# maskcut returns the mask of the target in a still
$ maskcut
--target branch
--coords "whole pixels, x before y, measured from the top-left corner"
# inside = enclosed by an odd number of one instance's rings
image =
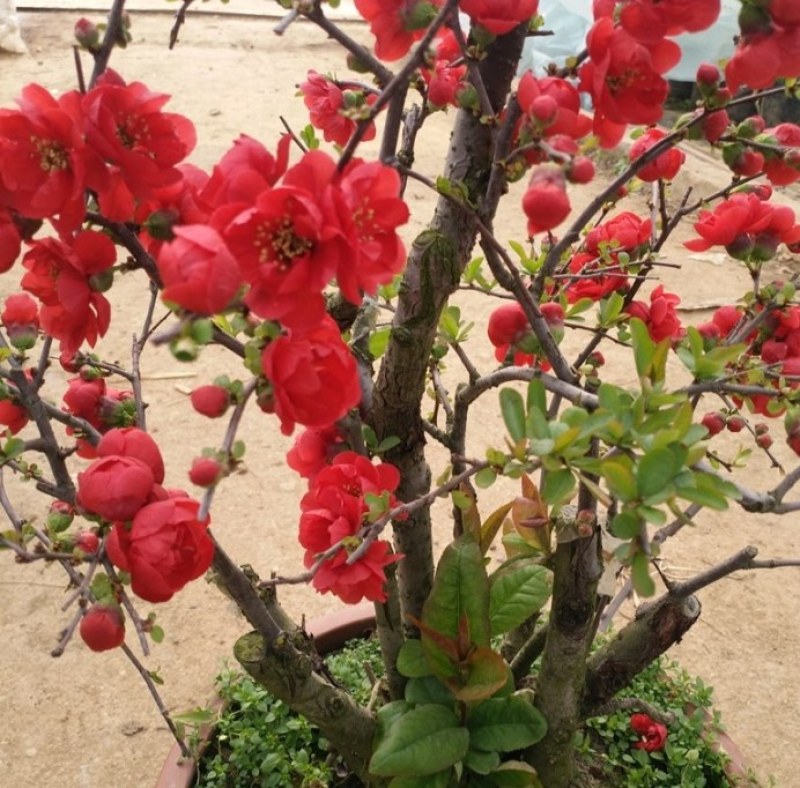
[[[194,0],[182,0],[181,6],[175,14],[175,22],[170,30],[169,43],[168,47],[171,51],[177,42],[180,29],[186,21],[186,15],[190,6],[193,4]]]
[[[113,49],[123,32],[123,19],[125,0],[114,0],[108,16],[107,26],[103,40],[98,50],[93,54],[95,62],[89,85],[89,89],[93,88],[100,77],[106,69]]]

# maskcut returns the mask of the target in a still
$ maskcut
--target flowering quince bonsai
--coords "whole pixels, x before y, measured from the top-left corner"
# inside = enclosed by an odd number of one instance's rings
[[[792,92],[800,70],[800,15],[790,0],[742,4],[739,41],[724,69],[704,63],[697,72],[698,106],[670,126],[658,127],[668,90],[665,75],[682,57],[674,36],[707,30],[719,16],[720,0],[596,0],[584,51],[544,75],[517,71],[526,37],[559,32],[559,20],[538,17],[538,0],[355,0],[374,40],[365,48],[333,24],[320,1],[283,1],[282,31],[303,16],[341,44],[353,78],[309,72],[296,78],[311,124],[266,142],[241,135],[208,173],[187,162],[197,139],[192,121],[167,110],[169,97],[108,68],[115,41],[126,40],[128,23],[117,0],[104,33],[82,19],[75,32],[94,68],[78,89],[55,96],[43,85],[22,86],[17,107],[0,109],[0,267],[7,296],[0,312],[0,469],[7,526],[0,545],[20,562],[51,561],[67,572],[72,612],[55,653],[63,652],[75,632],[95,651],[118,648],[141,667],[128,641],[160,638],[146,603],[162,604],[210,569],[253,628],[233,649],[246,671],[316,724],[362,782],[400,786],[570,786],[576,781],[575,732],[648,664],[685,635],[701,614],[696,592],[737,570],[800,564],[790,556],[761,560],[749,545],[699,576],[667,583],[659,597],[652,574],[661,544],[705,509],[781,514],[800,509],[792,494],[800,472],[783,465],[800,452],[800,314],[793,281],[770,282],[764,265],[777,254],[800,251],[800,224],[791,208],[773,201],[773,190],[800,179],[800,127],[785,122],[769,129],[759,116],[731,121],[739,86]],[[293,437],[285,469],[308,480],[297,510],[305,572],[264,580],[271,567],[240,568],[221,546],[213,524],[214,497],[241,466],[245,445],[236,435],[246,409]],[[362,708],[318,670],[311,640],[282,610],[275,587],[300,579],[348,603],[373,601],[386,672],[376,709]],[[191,363],[211,344],[230,352],[242,374],[200,381],[184,406],[228,425],[221,445],[197,446],[191,468],[165,468],[159,444],[147,433],[146,388],[137,362],[152,340],[169,346],[177,363]],[[666,243],[681,223],[693,224],[687,252],[720,251],[749,274],[750,289],[699,326],[681,322],[680,296],[658,281]],[[102,341],[115,317],[106,293],[125,272],[153,296],[126,367],[104,358]],[[672,182],[685,166],[687,142],[710,147],[731,179],[714,193],[680,195]],[[439,173],[414,170],[414,146],[436,112],[448,112],[454,124],[450,149]],[[742,461],[719,436],[729,433],[767,456],[780,475],[769,490],[751,489],[734,471]],[[470,450],[469,418],[478,398],[498,402],[505,429],[482,457]],[[598,630],[631,591],[652,599],[616,636],[591,651]],[[412,240],[404,193],[411,180],[436,193],[436,210]],[[664,750],[669,731],[645,713],[633,713],[631,746],[649,753]],[[463,286],[494,302],[486,326],[474,327],[452,300]],[[452,540],[434,561],[431,505],[450,496]],[[507,194],[523,242],[502,243],[493,232],[495,213]],[[18,511],[12,481],[29,480],[41,493],[41,511]],[[597,147],[617,150],[622,167],[609,183],[594,176]],[[479,511],[477,490],[494,485],[504,503],[492,513]],[[431,482],[427,443],[440,443],[450,457]],[[466,339],[471,331],[493,349],[494,361],[478,363]],[[643,214],[630,194],[650,191],[652,210]],[[362,158],[359,144],[377,138],[379,157]],[[522,681],[539,658],[535,691]],[[52,370],[60,365],[68,378],[57,392]],[[197,495],[165,485],[188,482],[200,488]],[[128,381],[125,390],[110,387],[112,374]]]

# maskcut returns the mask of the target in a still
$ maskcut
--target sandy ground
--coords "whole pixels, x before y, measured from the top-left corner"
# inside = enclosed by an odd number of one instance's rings
[[[0,729],[0,784],[28,788],[138,788],[152,785],[171,741],[168,732],[130,665],[121,653],[93,655],[76,641],[59,660],[48,655],[70,614],[62,612],[64,577],[57,567],[19,566],[6,559],[0,565],[0,662],[6,677],[0,688],[0,705],[5,723]],[[272,35],[269,20],[205,15],[192,17],[175,52],[166,51],[169,16],[141,14],[134,19],[132,46],[114,55],[113,66],[126,76],[175,96],[168,108],[189,115],[199,126],[199,145],[191,160],[208,168],[241,131],[272,144],[282,129],[276,114],[280,111],[296,129],[307,123],[301,102],[293,100],[294,86],[311,66],[321,72],[344,69],[337,50],[308,25],[295,24],[281,40]],[[800,701],[794,659],[800,648],[800,573],[788,569],[739,575],[701,594],[704,617],[673,654],[712,685],[730,731],[754,769],[788,787],[800,785],[792,729]],[[216,533],[237,561],[252,563],[262,574],[298,572],[301,554],[295,539],[298,500],[304,489],[300,478],[279,471],[288,443],[271,419],[253,417],[245,423],[246,473],[228,480],[218,494],[213,513]],[[164,696],[170,710],[185,710],[207,701],[215,672],[228,657],[233,639],[247,629],[240,616],[215,590],[199,580],[157,612],[167,637],[146,662],[165,679]],[[146,356],[145,382],[150,428],[164,449],[170,484],[183,486],[190,458],[221,439],[224,427],[192,415],[184,392],[218,374],[226,359],[210,350],[192,367],[178,368],[167,354],[155,349]],[[698,518],[698,525],[674,541],[666,552],[668,571],[680,578],[703,569],[748,544],[755,544],[765,557],[800,555],[796,518],[763,517],[756,521],[734,512]],[[28,56],[0,55],[0,105],[9,105],[24,84],[34,80],[54,90],[74,87],[70,38],[74,14],[22,14],[23,31],[32,51]],[[664,269],[664,283],[683,292],[686,308],[720,304],[737,297],[745,283],[732,264],[713,254],[694,260],[674,246],[668,260],[685,264],[682,272]],[[101,346],[107,357],[125,359],[145,311],[140,276],[111,291],[117,322]],[[303,587],[286,587],[281,596],[292,614],[316,615],[337,605]],[[502,438],[491,398],[484,413],[474,419],[472,455]],[[432,173],[448,134],[444,118],[429,129],[420,150],[419,169]],[[490,369],[491,359],[482,339],[488,307],[468,297],[462,306],[477,323],[472,351],[479,366]],[[701,191],[721,175],[711,158],[694,156],[687,176]],[[514,199],[497,225],[501,238],[523,238],[525,227]],[[42,516],[38,500],[23,488],[13,488],[14,501],[26,516]],[[746,477],[750,485],[770,486],[766,464],[756,457]],[[415,211],[431,197],[413,188],[408,196]],[[487,494],[485,511],[510,492],[508,487]],[[0,281],[0,297],[16,288],[8,275]],[[709,313],[691,310],[684,317],[699,322]],[[692,278],[691,288],[679,286],[688,271]]]

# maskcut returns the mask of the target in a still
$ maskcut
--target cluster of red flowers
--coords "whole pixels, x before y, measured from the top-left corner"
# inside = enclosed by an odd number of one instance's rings
[[[604,147],[614,147],[621,139],[628,123],[651,125],[660,119],[663,105],[668,93],[668,84],[664,75],[680,61],[680,48],[670,37],[687,32],[697,32],[710,27],[720,14],[720,0],[621,0],[596,0],[593,6],[595,21],[587,36],[588,60],[579,69],[580,89],[591,96],[594,108],[594,132]]]
[[[732,257],[748,263],[758,264],[773,258],[780,244],[784,244],[792,250],[800,249],[800,224],[796,223],[794,211],[790,207],[767,202],[772,192],[768,187],[761,187],[753,191],[737,193],[718,203],[712,211],[702,210],[694,227],[700,237],[685,242],[685,246],[693,251],[704,251],[713,246],[723,246]]]
[[[175,165],[191,151],[196,141],[192,124],[183,117],[160,111],[169,97],[152,92],[140,83],[126,84],[110,70],[84,96],[73,90],[56,99],[38,84],[24,88],[17,110],[0,110],[0,240],[0,269],[7,270],[18,256],[22,239],[30,240],[30,248],[22,260],[27,271],[21,285],[42,303],[39,319],[42,329],[61,342],[62,357],[70,358],[85,341],[93,346],[109,327],[110,307],[102,293],[110,284],[111,270],[116,261],[116,249],[109,237],[95,231],[78,231],[85,217],[87,188],[95,194],[102,213],[109,219],[127,221],[132,218],[135,203],[152,197],[158,190],[176,182],[182,177]],[[41,219],[50,219],[60,238],[29,239]]]
[[[488,324],[488,337],[495,349],[496,360],[503,362],[508,358],[509,352],[513,353],[512,361],[516,365],[537,365],[544,370],[549,369],[549,364],[544,356],[539,342],[520,304],[515,301],[499,307],[491,313]],[[555,341],[560,342],[564,334],[564,310],[559,302],[547,302],[540,305],[542,315]]]
[[[439,32],[433,46],[426,59],[426,65],[421,71],[423,78],[427,84],[427,100],[434,108],[443,108],[449,105],[458,107],[462,102],[468,102],[471,98],[466,78],[468,71],[463,61],[461,50],[453,32],[449,28]]]
[[[304,564],[311,568],[318,560],[318,556],[339,543],[342,548],[319,566],[312,580],[314,587],[322,593],[331,592],[347,603],[355,603],[365,598],[377,602],[385,602],[385,567],[399,559],[388,542],[378,539],[371,541],[363,555],[356,561],[348,563],[349,556],[363,545],[365,517],[370,509],[365,496],[370,495],[385,499],[387,509],[397,505],[394,493],[400,481],[399,471],[389,463],[375,464],[368,459],[351,451],[338,452],[328,465],[319,468],[317,462],[303,463],[306,471],[316,470],[309,483],[309,490],[302,500],[299,539],[306,551]],[[318,449],[324,446],[331,434],[317,434],[316,438],[298,438],[299,452],[318,453],[308,445],[314,443]]]
[[[800,5],[794,0],[770,0],[764,3],[747,3],[738,17],[741,34],[739,45],[725,68],[726,81],[730,89],[736,91],[742,84],[757,89],[770,87],[780,78],[795,77],[800,71]]]
[[[209,519],[198,520],[200,504],[182,491],[164,488],[164,463],[157,445],[147,433],[136,428],[118,428],[107,432],[96,447],[98,458],[78,475],[77,505],[86,513],[113,524],[105,540],[106,553],[116,566],[130,574],[132,590],[141,598],[154,603],[168,600],[188,582],[201,576],[210,567],[214,550],[213,543],[207,531]]]

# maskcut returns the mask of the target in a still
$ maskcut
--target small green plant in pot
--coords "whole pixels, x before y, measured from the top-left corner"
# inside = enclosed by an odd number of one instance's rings
[[[55,653],[62,653],[77,632],[91,651],[120,650],[141,675],[180,744],[189,751],[134,643],[145,653],[165,635],[151,610],[207,573],[245,616],[233,656],[254,680],[320,731],[357,779],[377,786],[445,788],[519,785],[567,788],[579,780],[586,723],[690,630],[701,615],[700,592],[737,571],[799,565],[793,556],[761,559],[749,544],[682,580],[661,560],[665,542],[707,514],[737,508],[749,518],[788,514],[800,508],[800,315],[794,279],[772,280],[769,260],[800,250],[800,226],[792,209],[772,199],[773,189],[800,180],[800,126],[729,118],[738,86],[797,91],[799,19],[790,2],[743,3],[740,36],[725,67],[704,63],[696,70],[700,104],[668,129],[657,127],[668,91],[667,73],[682,55],[676,37],[714,26],[720,0],[597,1],[585,48],[544,75],[518,71],[526,40],[559,33],[560,18],[542,19],[537,0],[357,0],[368,47],[332,21],[321,0],[280,0],[282,34],[304,19],[340,46],[345,78],[312,71],[296,76],[305,116],[301,128],[281,127],[269,144],[242,134],[207,172],[188,163],[198,135],[190,119],[164,109],[168,98],[107,68],[115,46],[133,42],[123,0],[115,0],[104,30],[82,19],[75,30],[91,75],[79,70],[76,90],[54,93],[39,84],[23,87],[17,109],[0,110],[0,272],[11,293],[0,312],[0,504],[9,522],[0,544],[17,561],[55,564],[67,575],[69,616]],[[309,635],[281,606],[281,586],[302,581],[349,604],[373,602],[386,688],[374,703],[364,703],[329,677]],[[222,546],[235,524],[258,519],[257,494],[279,491],[283,475],[299,473],[307,487],[298,497],[298,573],[281,577]],[[156,345],[171,365],[209,363],[176,420],[197,446],[190,467],[166,467],[144,370]],[[694,325],[676,307],[699,275],[689,253],[726,254],[724,274],[740,273],[741,297]],[[659,759],[679,754],[654,713],[633,718],[629,771],[658,770]],[[142,319],[126,362],[104,346],[123,286],[142,294]],[[690,141],[718,156],[725,183],[698,195],[677,186]],[[594,648],[605,612],[633,594],[649,599],[615,635]],[[245,443],[268,425],[286,460],[250,459]],[[619,152],[622,170],[610,178],[597,178],[592,158],[598,147]],[[756,487],[742,465],[755,452],[775,477]],[[487,445],[469,429],[479,418],[495,425]],[[258,467],[245,493],[229,493],[246,467]],[[422,156],[423,147],[447,139],[435,163]],[[227,493],[226,528],[214,519]],[[499,231],[504,205],[512,232]]]

